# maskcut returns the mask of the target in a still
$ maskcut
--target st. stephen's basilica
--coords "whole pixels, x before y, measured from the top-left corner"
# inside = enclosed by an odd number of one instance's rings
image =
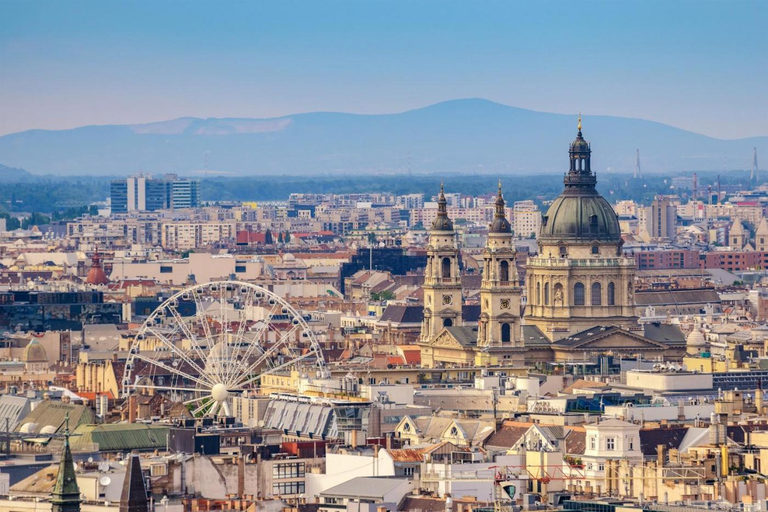
[[[635,261],[622,255],[622,241],[618,219],[612,207],[596,190],[596,178],[591,169],[591,146],[583,137],[579,118],[578,134],[569,147],[570,167],[564,179],[564,190],[544,215],[538,239],[538,254],[527,259],[525,283],[519,277],[511,225],[505,214],[505,204],[500,184],[495,204],[495,217],[489,229],[486,245],[482,255],[479,320],[465,321],[463,317],[460,253],[453,224],[447,213],[447,202],[441,187],[438,203],[438,214],[431,226],[424,285],[424,314],[419,343],[424,367],[460,365],[479,366],[512,364],[528,365],[540,362],[580,362],[601,354],[628,357],[640,356],[649,359],[681,357],[686,345],[668,341],[651,326],[638,325],[633,292]],[[523,285],[527,301],[523,305]]]

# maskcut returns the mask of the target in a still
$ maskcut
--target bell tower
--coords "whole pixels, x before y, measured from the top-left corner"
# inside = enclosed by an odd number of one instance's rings
[[[431,227],[429,244],[427,248],[427,265],[425,270],[424,293],[424,316],[421,332],[421,341],[432,340],[443,327],[458,326],[462,324],[462,300],[461,279],[459,263],[459,251],[453,224],[447,213],[447,203],[444,193],[442,183],[438,200],[438,213]]]
[[[478,347],[488,347],[515,346],[522,343],[520,309],[521,299],[521,290],[516,265],[516,256],[510,222],[506,219],[504,203],[500,181],[495,207],[494,222],[490,225],[486,246],[483,253],[483,277],[480,290],[481,312],[478,330]]]

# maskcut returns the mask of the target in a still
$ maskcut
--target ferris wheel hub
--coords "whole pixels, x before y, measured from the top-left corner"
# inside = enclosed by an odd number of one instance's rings
[[[226,386],[222,382],[214,385],[211,389],[211,396],[214,401],[218,402],[222,402],[226,401],[230,394]]]

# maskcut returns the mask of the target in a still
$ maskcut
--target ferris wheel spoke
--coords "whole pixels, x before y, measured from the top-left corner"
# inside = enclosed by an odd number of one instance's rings
[[[197,290],[193,290],[191,293],[196,305],[196,316],[201,318],[203,325],[203,329],[206,339],[210,341],[214,339],[208,321],[208,317],[207,312],[203,306],[203,302],[197,293]],[[203,362],[207,359],[203,357]],[[206,347],[209,349],[211,347]]]
[[[259,373],[258,375],[252,376],[246,380],[237,384],[233,389],[244,389],[244,387],[253,382],[266,375],[273,374],[281,370],[291,366],[302,360],[314,356],[316,351],[312,350],[289,361]]]
[[[256,361],[245,368],[240,374],[236,376],[240,380],[247,378],[249,374],[257,369],[262,363],[266,361],[271,354],[280,348],[286,345],[286,340],[290,337],[291,333],[295,332],[299,326],[294,326],[291,330],[275,342],[268,350],[264,351],[260,357]],[[235,385],[238,381],[237,379],[234,381]]]
[[[132,388],[138,389],[159,390],[163,391],[186,392],[207,392],[201,389],[195,388],[188,388],[176,386],[146,385],[148,384],[136,384],[129,386]]]
[[[200,349],[197,341],[197,337],[192,333],[183,317],[173,305],[169,304],[167,306],[175,320],[178,327],[185,335],[193,348],[197,353],[201,361],[205,362],[205,356]],[[197,368],[197,370],[202,372],[201,368]]]
[[[187,405],[205,400],[212,398],[208,395],[204,395],[206,396],[203,396],[184,401],[183,402],[184,405]]]
[[[234,339],[237,352],[239,352],[243,344],[244,338],[245,325],[247,324],[247,320],[245,316],[248,310],[252,307],[253,301],[253,293],[247,293],[245,302],[239,316],[240,319],[237,333]],[[233,364],[230,364],[228,370],[225,380],[228,383],[238,371],[239,367],[236,356],[231,359]]]
[[[266,318],[260,320],[259,329],[253,336],[250,344],[242,358],[246,366],[251,357],[254,353],[255,348],[261,348],[262,343],[266,344],[268,340],[269,327],[272,319],[277,309],[281,306],[280,302],[273,297],[272,298],[268,291],[266,296],[275,300],[275,303],[270,310]],[[264,336],[265,330],[267,333],[266,339],[262,342],[261,338]]]
[[[172,352],[176,354],[180,357],[192,367],[201,375],[207,373],[182,350],[175,345],[170,339],[161,333],[155,330],[153,327],[147,326],[146,329],[159,339],[166,345],[170,348]]]
[[[208,407],[210,407],[212,399],[211,401],[206,402],[201,405],[192,412],[192,416],[196,416],[206,409]],[[207,398],[211,398],[209,397],[204,397]]]
[[[207,388],[212,386],[214,384],[205,378],[195,377],[187,373],[181,371],[158,360],[151,358],[140,353],[138,353],[133,356],[150,364],[156,368],[161,368],[182,377],[193,381]]]

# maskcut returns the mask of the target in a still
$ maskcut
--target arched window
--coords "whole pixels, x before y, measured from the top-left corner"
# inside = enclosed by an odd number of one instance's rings
[[[612,306],[615,305],[615,286],[613,282],[609,282],[608,286],[607,287],[607,304]]]
[[[509,323],[502,323],[501,326],[501,341],[504,342],[510,342],[511,340],[511,327]]]
[[[451,327],[453,324],[453,322],[451,318],[445,318],[443,321],[443,326],[446,327]]]
[[[451,276],[451,262],[450,258],[446,257],[442,259],[442,269],[441,274],[442,278],[450,278]]]
[[[536,285],[535,305],[541,305],[541,283],[537,282]]]
[[[563,258],[567,256],[567,248],[563,245],[562,244],[559,248],[559,253],[561,258],[562,257]]]
[[[545,283],[544,288],[544,303],[545,305],[549,305],[550,298],[549,294],[550,290],[549,287],[549,283]]]
[[[509,262],[505,260],[504,260],[500,262],[499,272],[500,276],[500,281],[505,282],[509,281]]]
[[[594,282],[591,287],[591,305],[601,305],[602,299],[602,288],[600,282]]]
[[[585,305],[585,289],[584,284],[579,282],[574,285],[574,305],[581,306]]]

